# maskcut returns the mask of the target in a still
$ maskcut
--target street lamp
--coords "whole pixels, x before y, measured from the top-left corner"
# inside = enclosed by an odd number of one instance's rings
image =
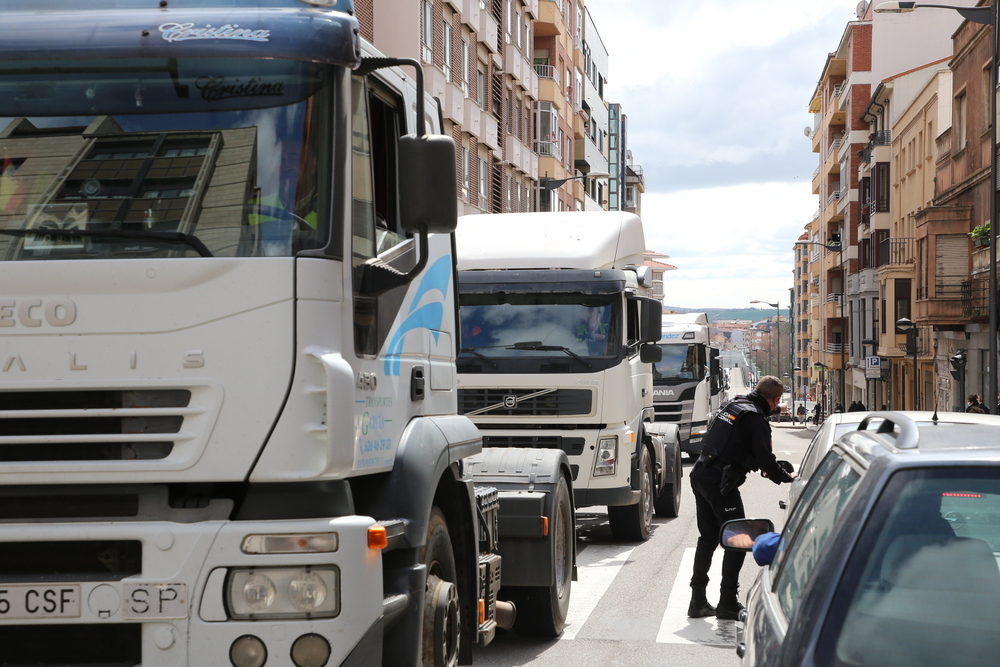
[[[777,338],[777,347],[776,362],[777,372],[773,374],[779,377],[780,381],[781,371],[780,338],[780,312],[779,303],[771,303],[759,300],[752,300],[751,304],[764,304],[776,309],[777,336],[769,335],[769,346],[772,338]]]
[[[881,3],[874,11],[878,13],[906,13],[921,8],[938,8],[956,10],[961,16],[971,22],[990,26],[992,30],[992,46],[990,112],[990,134],[991,164],[989,184],[990,218],[990,252],[988,280],[989,298],[989,349],[988,372],[988,411],[995,411],[993,398],[997,396],[998,382],[997,362],[998,358],[997,265],[997,240],[996,235],[998,207],[996,194],[997,186],[997,179],[1000,174],[1000,161],[997,154],[997,132],[996,123],[997,113],[996,96],[998,84],[998,60],[1000,53],[998,46],[998,1],[994,0],[989,6],[966,7],[898,1]]]
[[[847,329],[845,310],[846,310],[846,274],[844,270],[842,253],[843,247],[843,237],[840,242],[830,243],[824,243],[809,241],[797,241],[794,245],[818,245],[828,250],[838,252],[838,262],[841,271],[842,289],[840,300],[840,315],[842,339],[841,344],[841,365],[839,385],[840,400],[842,404],[846,401],[845,379],[846,373],[846,351]]]
[[[904,317],[897,320],[895,324],[897,331],[906,334],[906,353],[911,354],[913,358],[913,410],[919,410],[918,391],[917,342],[917,326],[909,319]]]
[[[606,172],[591,172],[561,179],[551,179],[545,176],[539,178],[539,189],[543,191],[549,191],[556,190],[564,184],[573,180],[584,179],[589,177],[598,178],[611,176]]]

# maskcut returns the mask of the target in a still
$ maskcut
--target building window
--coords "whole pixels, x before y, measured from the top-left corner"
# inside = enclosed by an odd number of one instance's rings
[[[461,44],[461,86],[465,97],[469,97],[470,67],[470,46],[468,40],[463,37]]]
[[[953,126],[954,146],[954,151],[957,152],[965,148],[967,140],[967,99],[965,91],[964,91],[955,97]]]
[[[477,100],[481,108],[485,110],[487,107],[487,88],[486,65],[479,60],[477,70]]]
[[[423,4],[423,20],[422,51],[423,61],[429,63],[433,63],[433,4],[426,0]]]
[[[482,158],[479,158],[479,195],[481,203],[484,203],[488,196],[488,165],[486,160]]]
[[[469,148],[462,145],[461,152],[462,186],[461,196],[463,200],[468,201],[469,197],[470,183],[470,157]]]
[[[911,279],[894,279],[895,313],[895,321],[904,318],[911,319]]]
[[[452,81],[453,49],[452,27],[448,21],[444,20],[442,24],[444,56],[443,71],[446,81]]]

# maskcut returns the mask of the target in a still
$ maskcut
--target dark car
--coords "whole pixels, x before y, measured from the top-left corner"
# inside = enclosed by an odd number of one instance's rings
[[[902,413],[878,412],[836,442],[816,468],[790,516],[771,559],[750,589],[736,651],[746,665],[894,667],[1000,664],[1000,417],[987,424],[940,420],[936,426],[920,425]],[[759,529],[749,520],[725,524],[725,540],[741,532],[755,537]]]

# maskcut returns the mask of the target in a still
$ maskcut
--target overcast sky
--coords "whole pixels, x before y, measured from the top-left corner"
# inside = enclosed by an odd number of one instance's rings
[[[792,246],[818,206],[818,197],[811,192],[811,177],[819,161],[802,129],[814,121],[807,108],[829,52],[836,49],[848,21],[856,20],[856,0],[585,0],[609,54],[607,101],[621,103],[629,121],[628,146],[644,172],[647,187],[641,205],[648,249],[671,255],[667,262],[679,268],[666,274],[666,305],[682,307],[747,307],[752,300],[779,301],[786,310],[792,281]]]

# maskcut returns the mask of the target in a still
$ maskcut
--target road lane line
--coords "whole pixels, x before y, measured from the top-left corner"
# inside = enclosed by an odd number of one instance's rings
[[[708,645],[723,647],[735,647],[736,639],[736,621],[720,621],[712,617],[693,619],[687,618],[687,608],[691,597],[690,580],[693,566],[695,547],[685,548],[656,639],[657,643]],[[721,568],[724,551],[719,548],[714,555],[709,575],[711,581],[710,590],[718,591],[718,583],[721,579]],[[715,600],[710,594],[710,602]]]
[[[623,566],[628,560],[634,548],[617,545],[589,545],[577,556],[578,580],[572,583],[570,603],[564,632],[561,636],[562,640],[573,639],[582,628]]]

